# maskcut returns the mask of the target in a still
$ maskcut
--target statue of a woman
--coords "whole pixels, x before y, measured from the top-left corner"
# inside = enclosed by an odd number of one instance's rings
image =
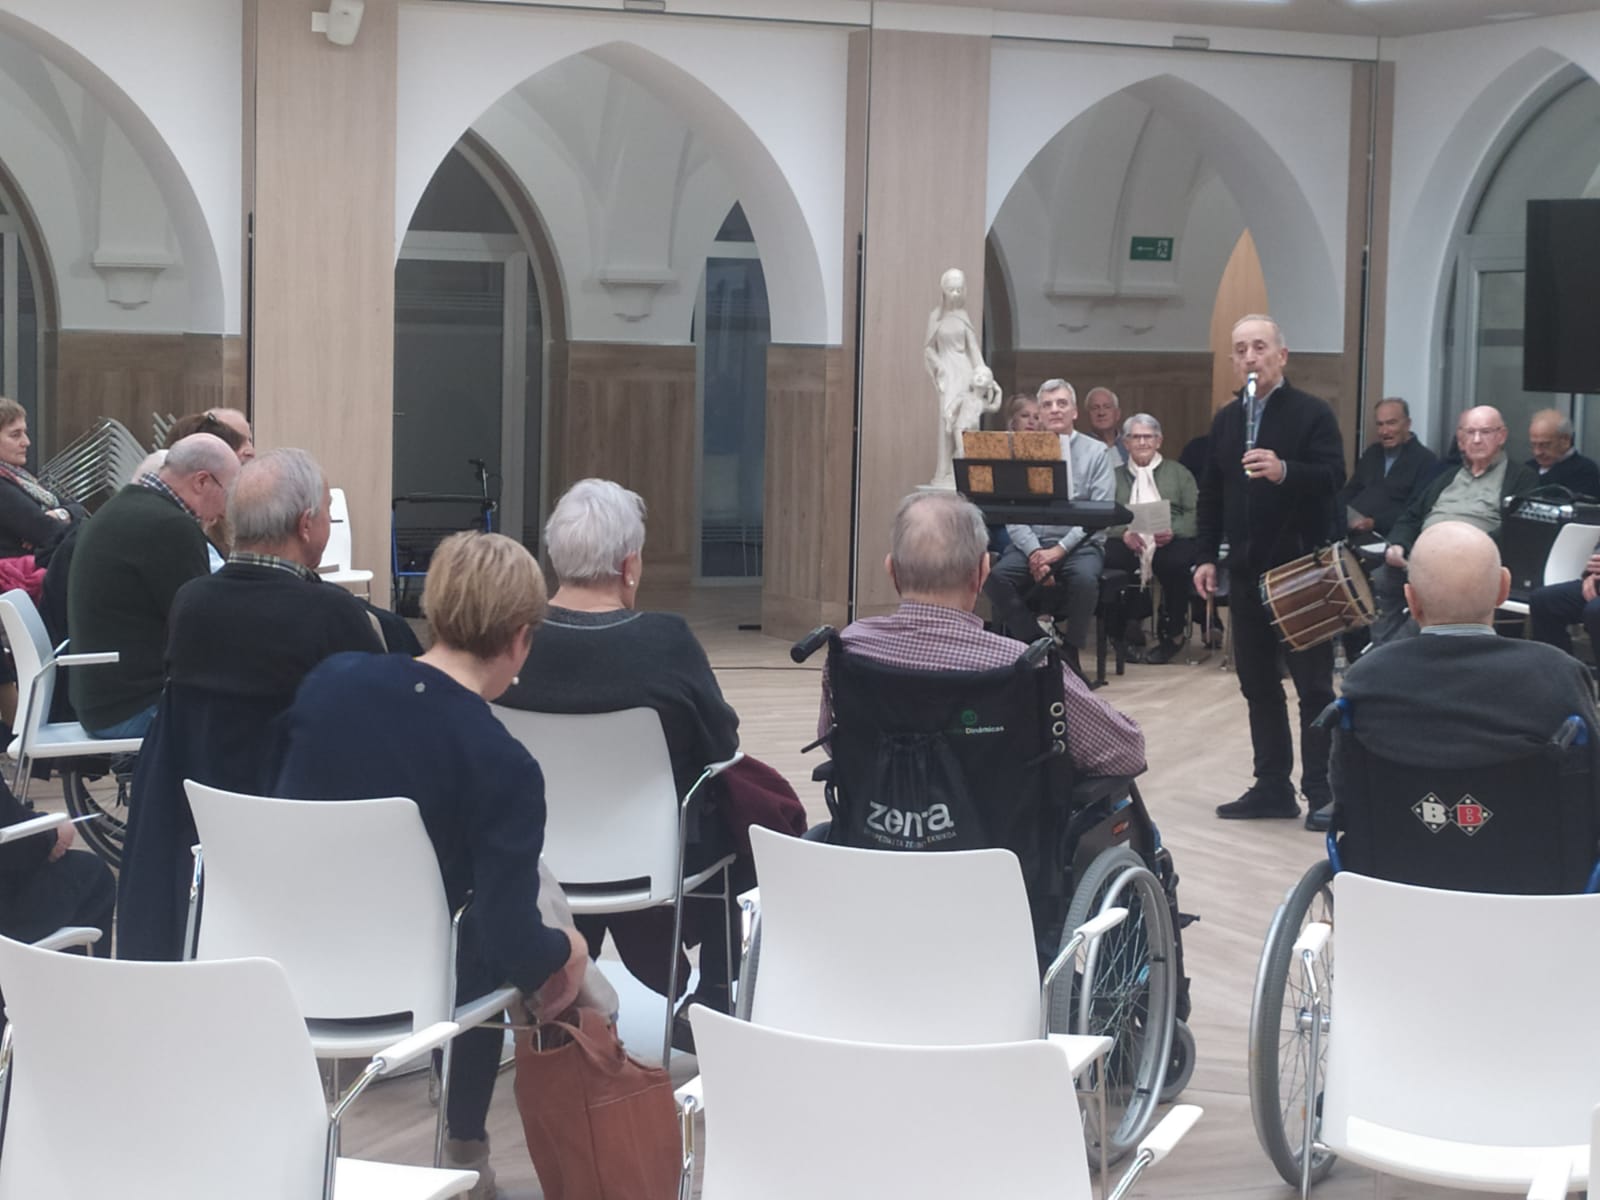
[[[966,278],[960,269],[949,269],[941,277],[941,304],[929,314],[924,354],[926,367],[938,394],[940,426],[939,446],[932,486],[954,487],[952,455],[959,452],[962,431],[978,428],[982,411],[994,411],[988,404],[994,379],[985,366],[977,333],[966,310]],[[975,375],[984,370],[987,384],[980,397],[974,387]]]

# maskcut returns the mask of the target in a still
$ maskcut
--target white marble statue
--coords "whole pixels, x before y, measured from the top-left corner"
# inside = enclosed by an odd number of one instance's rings
[[[924,353],[925,363],[938,395],[940,426],[936,471],[930,486],[952,488],[954,484],[952,458],[961,453],[962,432],[979,428],[981,414],[998,410],[1002,393],[984,362],[978,336],[966,309],[966,278],[960,269],[949,269],[941,277],[941,303],[929,315]]]

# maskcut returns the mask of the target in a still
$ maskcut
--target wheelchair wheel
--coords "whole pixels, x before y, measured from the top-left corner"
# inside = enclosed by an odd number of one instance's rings
[[[1174,1022],[1174,1031],[1164,1084],[1160,1096],[1161,1103],[1168,1104],[1177,1100],[1192,1077],[1195,1065],[1195,1038],[1185,1021],[1179,1020]]]
[[[107,757],[69,760],[60,770],[66,810],[74,818],[95,817],[77,824],[76,828],[84,843],[115,869],[121,866],[136,755],[118,755]]]
[[[1058,997],[1051,1013],[1051,1030],[1111,1037],[1114,1045],[1105,1060],[1091,1070],[1089,1082],[1098,1088],[1100,1071],[1106,1074],[1106,1128],[1101,1130],[1097,1104],[1085,1104],[1085,1139],[1093,1159],[1104,1141],[1108,1160],[1115,1161],[1133,1149],[1150,1125],[1161,1097],[1172,1044],[1174,1023],[1175,983],[1171,969],[1174,954],[1173,935],[1166,896],[1159,881],[1134,851],[1121,845],[1107,850],[1093,860],[1074,890],[1063,937],[1105,908],[1127,907],[1129,916],[1085,953],[1065,1012]]]
[[[1300,964],[1293,960],[1292,947],[1307,923],[1333,920],[1332,866],[1325,860],[1312,866],[1290,891],[1274,915],[1260,959],[1251,1012],[1248,1069],[1251,1108],[1258,1139],[1281,1177],[1295,1188],[1300,1185],[1306,1103],[1320,1104],[1320,1097],[1307,1098],[1306,1053],[1309,1047],[1309,1031],[1301,1022],[1310,1015],[1310,1000]],[[1321,1152],[1312,1158],[1311,1181],[1323,1179],[1331,1169],[1336,1156]],[[1331,940],[1324,952],[1327,974],[1321,982],[1326,1003],[1331,1003],[1333,954]],[[1325,1027],[1320,1043],[1319,1072],[1325,1064],[1328,1034]]]

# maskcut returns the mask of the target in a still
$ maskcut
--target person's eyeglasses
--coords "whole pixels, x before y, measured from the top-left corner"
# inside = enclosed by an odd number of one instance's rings
[[[1460,431],[1463,436],[1469,439],[1490,438],[1503,431],[1505,426],[1488,428],[1467,428]]]
[[[1152,441],[1156,440],[1159,435],[1153,434],[1129,434],[1124,437],[1124,441],[1135,442]]]

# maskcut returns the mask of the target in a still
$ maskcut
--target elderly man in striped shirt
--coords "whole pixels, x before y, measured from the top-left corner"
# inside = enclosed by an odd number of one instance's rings
[[[978,671],[1014,664],[1027,650],[1025,643],[987,631],[972,609],[988,575],[987,533],[981,512],[955,492],[921,492],[905,497],[896,515],[886,565],[902,601],[895,613],[858,620],[841,631],[844,649],[888,666],[918,670]],[[1063,666],[1069,756],[1078,770],[1089,775],[1137,775],[1145,769],[1144,738],[1137,724],[1094,695],[1076,673]],[[819,732],[832,726],[831,691],[825,675]]]

